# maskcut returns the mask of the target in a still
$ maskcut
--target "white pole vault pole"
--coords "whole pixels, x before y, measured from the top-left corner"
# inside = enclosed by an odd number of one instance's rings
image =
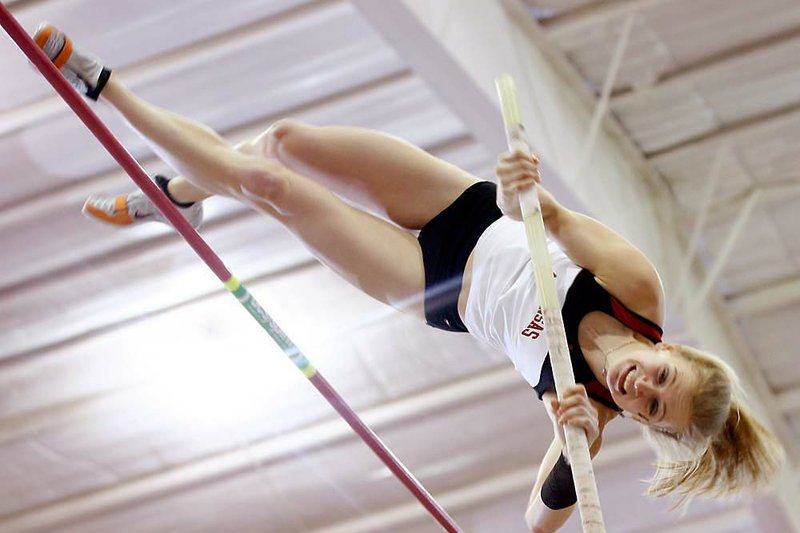
[[[558,398],[562,399],[562,391],[575,384],[561,311],[552,270],[552,263],[549,255],[537,187],[520,192],[519,198],[529,249],[535,272],[535,278],[538,290]],[[565,425],[565,432],[568,454],[572,467],[583,531],[589,533],[604,533],[605,529],[585,431],[576,426]],[[511,151],[520,150],[530,152],[517,102],[515,85],[512,76],[505,75],[497,78],[496,83],[502,108],[508,145]]]

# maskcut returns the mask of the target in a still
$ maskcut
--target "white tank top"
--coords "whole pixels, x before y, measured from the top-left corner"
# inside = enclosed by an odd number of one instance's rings
[[[504,216],[492,223],[480,237],[473,251],[471,281],[465,313],[464,322],[470,333],[506,354],[517,369],[532,387],[538,383],[542,366],[548,350],[536,284],[523,224]],[[568,258],[555,242],[548,240],[548,247],[553,267],[559,301],[563,307],[567,291],[581,269]]]

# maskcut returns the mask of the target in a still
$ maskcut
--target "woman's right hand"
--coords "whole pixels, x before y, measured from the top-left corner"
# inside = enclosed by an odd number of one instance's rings
[[[551,399],[551,407],[556,416],[556,421],[562,429],[562,445],[567,446],[563,435],[563,426],[567,424],[579,427],[585,431],[589,447],[593,445],[600,435],[599,413],[588,397],[585,387],[579,383],[567,388],[564,392],[562,400]]]
[[[518,199],[518,192],[529,188],[541,182],[541,178],[539,170],[539,160],[535,155],[520,151],[502,153],[498,158],[496,168],[496,175],[498,179],[498,187],[497,200],[498,206],[505,215],[516,220],[523,220]]]

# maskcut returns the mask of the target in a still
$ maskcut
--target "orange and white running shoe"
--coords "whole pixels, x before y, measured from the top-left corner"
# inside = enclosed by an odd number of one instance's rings
[[[49,24],[44,23],[39,26],[33,39],[76,90],[93,100],[97,100],[102,90],[105,86],[111,74],[111,70],[107,69],[97,57],[82,50],[74,45],[67,35]]]
[[[169,224],[169,222],[160,211],[140,189],[130,193],[111,197],[95,195],[88,197],[84,204],[83,213],[89,218],[117,226],[131,226],[146,222],[160,222]],[[203,218],[203,208],[202,201],[186,205],[175,204],[178,210],[195,229],[199,227]],[[167,179],[157,175],[156,181],[160,179],[164,183],[158,183],[163,191],[166,186]]]

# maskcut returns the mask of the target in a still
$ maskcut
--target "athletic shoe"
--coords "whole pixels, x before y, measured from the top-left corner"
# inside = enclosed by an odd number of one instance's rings
[[[128,226],[155,221],[169,224],[169,222],[160,211],[140,189],[136,191],[114,197],[90,196],[85,202],[83,208],[83,214],[92,219],[119,226]],[[195,229],[199,227],[203,218],[203,211],[202,202],[198,201],[187,205],[179,205],[175,204],[178,210]]]
[[[97,99],[108,80],[111,74],[111,70],[105,68],[99,59],[75,46],[67,36],[56,28],[47,24],[41,24],[34,35],[34,40],[75,89],[93,100]]]

